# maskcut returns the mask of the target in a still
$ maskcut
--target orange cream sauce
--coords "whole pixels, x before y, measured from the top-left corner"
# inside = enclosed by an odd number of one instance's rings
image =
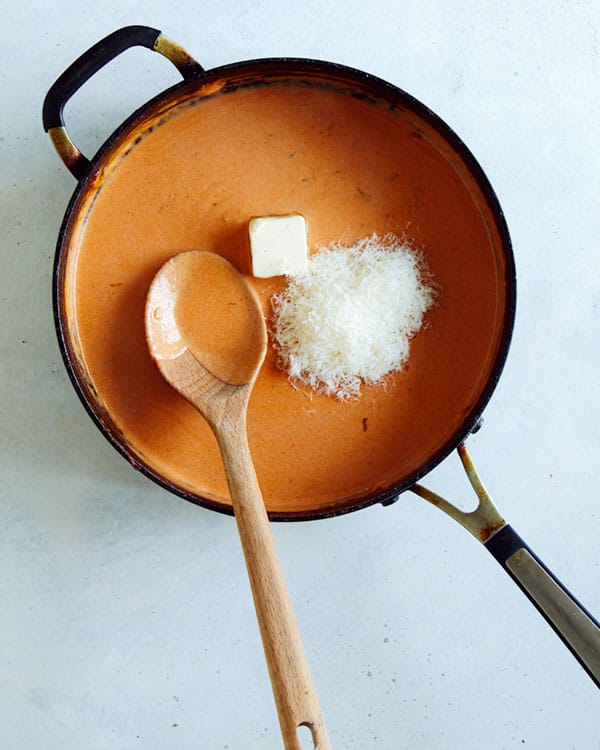
[[[76,205],[67,235],[70,244],[65,277],[66,308],[74,347],[98,400],[134,453],[156,472],[183,491],[229,506],[226,483],[215,439],[200,415],[165,383],[152,362],[144,337],[144,307],[151,280],[162,264],[181,250],[204,249],[223,255],[245,274],[251,273],[246,223],[253,216],[298,212],[306,217],[310,252],[335,241],[351,243],[372,232],[405,234],[422,250],[439,289],[437,305],[427,314],[426,327],[414,338],[407,368],[381,385],[365,388],[360,399],[345,403],[292,386],[276,364],[276,353],[270,345],[253,391],[248,414],[249,442],[267,508],[277,514],[319,513],[353,504],[356,500],[408,479],[451,438],[480,396],[493,364],[504,315],[505,285],[500,243],[486,202],[457,155],[414,113],[391,111],[330,88],[273,84],[203,98],[196,95],[157,116],[152,128],[122,136],[124,144],[109,155],[92,189]],[[269,318],[271,295],[282,288],[283,279],[250,279]]]
[[[220,255],[203,251],[188,251],[176,255],[161,268],[151,285],[146,312],[146,335],[151,353],[157,359],[175,359],[186,349],[220,381],[234,385],[245,385],[253,381],[264,358],[267,337],[264,319],[259,299],[236,268]]]

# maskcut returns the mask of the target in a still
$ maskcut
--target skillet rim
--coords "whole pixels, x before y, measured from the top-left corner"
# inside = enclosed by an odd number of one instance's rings
[[[482,414],[498,384],[510,349],[516,314],[516,270],[512,244],[505,216],[495,191],[479,163],[463,141],[449,125],[418,99],[397,86],[369,73],[338,63],[299,57],[268,57],[229,63],[203,72],[193,79],[179,82],[161,92],[137,109],[117,127],[100,147],[90,162],[89,170],[78,182],[70,199],[59,231],[53,266],[52,294],[54,322],[63,362],[73,386],[86,411],[106,439],[134,468],[171,493],[199,506],[228,515],[234,515],[231,507],[186,491],[167,480],[136,455],[108,414],[94,401],[92,385],[86,380],[69,337],[64,295],[65,269],[69,246],[69,229],[77,214],[78,204],[97,178],[99,164],[114,151],[115,142],[129,130],[143,122],[147,113],[157,106],[206,84],[225,78],[231,83],[234,78],[250,73],[257,74],[320,75],[329,79],[335,78],[359,86],[393,106],[401,106],[412,111],[423,120],[455,151],[476,183],[489,209],[500,239],[500,249],[504,264],[505,306],[496,354],[485,385],[477,402],[471,407],[458,427],[438,449],[407,479],[384,490],[346,499],[307,511],[272,511],[267,514],[272,521],[306,521],[330,518],[363,509],[378,503],[389,505],[442,462],[473,432],[479,428]]]

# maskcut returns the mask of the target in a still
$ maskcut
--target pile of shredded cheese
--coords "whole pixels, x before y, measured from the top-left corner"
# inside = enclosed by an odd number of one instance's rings
[[[286,288],[272,299],[274,315],[271,332],[278,352],[278,363],[292,381],[343,400],[358,396],[362,385],[378,383],[389,373],[402,369],[409,355],[409,341],[421,327],[425,313],[433,304],[435,293],[421,255],[392,233],[381,237],[374,235],[359,240],[352,248],[337,244],[323,248],[310,257],[307,271],[290,279]]]

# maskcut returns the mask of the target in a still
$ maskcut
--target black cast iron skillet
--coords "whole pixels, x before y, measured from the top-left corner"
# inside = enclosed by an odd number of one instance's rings
[[[481,414],[496,385],[508,351],[514,317],[515,295],[514,263],[508,233],[502,212],[490,185],[470,153],[453,132],[423,105],[389,84],[366,74],[336,65],[306,60],[275,60],[271,61],[251,61],[240,65],[246,77],[256,68],[263,70],[273,67],[291,77],[298,71],[312,71],[321,76],[333,75],[372,91],[374,96],[400,99],[444,137],[468,167],[489,205],[501,241],[506,280],[506,306],[494,361],[478,399],[465,413],[462,423],[436,451],[424,457],[419,468],[401,482],[320,512],[270,514],[274,520],[303,520],[348,512],[376,502],[391,505],[402,491],[409,489],[441,509],[464,527],[483,544],[528,597],[564,642],[596,685],[600,686],[600,626],[594,617],[571,595],[499,513],[479,479],[465,445],[468,435],[478,429]],[[43,124],[64,163],[77,179],[78,184],[63,224],[57,248],[54,281],[54,309],[57,333],[65,365],[75,388],[89,414],[112,444],[137,468],[162,485],[187,499],[213,509],[229,512],[226,508],[174,486],[134,453],[96,402],[93,388],[86,380],[71,335],[63,290],[69,225],[82,193],[90,189],[102,159],[109,154],[117,136],[126,131],[127,122],[107,142],[92,161],[85,158],[69,137],[64,125],[62,111],[65,104],[78,89],[103,66],[127,48],[138,45],[164,54],[181,71],[184,81],[158,97],[145,107],[156,106],[167,95],[195,82],[210,81],[214,71],[206,71],[186,52],[154,29],[142,26],[132,26],[118,30],[92,47],[65,71],[48,92],[43,109]],[[467,514],[421,485],[418,481],[456,448],[480,503],[475,511]],[[235,72],[236,66],[226,66],[216,72],[221,76]],[[138,123],[145,113],[143,108],[131,117]]]

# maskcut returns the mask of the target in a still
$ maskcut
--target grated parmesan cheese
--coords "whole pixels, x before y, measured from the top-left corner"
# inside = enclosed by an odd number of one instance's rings
[[[434,302],[434,289],[425,282],[430,278],[421,255],[392,233],[381,237],[374,235],[359,240],[352,248],[336,244],[320,250],[309,258],[307,270],[291,279],[286,288],[272,299],[274,315],[272,333],[278,353],[278,363],[292,381],[342,400],[358,396],[362,385],[379,383],[389,373],[402,369],[409,356],[409,341],[421,327],[424,315]]]

